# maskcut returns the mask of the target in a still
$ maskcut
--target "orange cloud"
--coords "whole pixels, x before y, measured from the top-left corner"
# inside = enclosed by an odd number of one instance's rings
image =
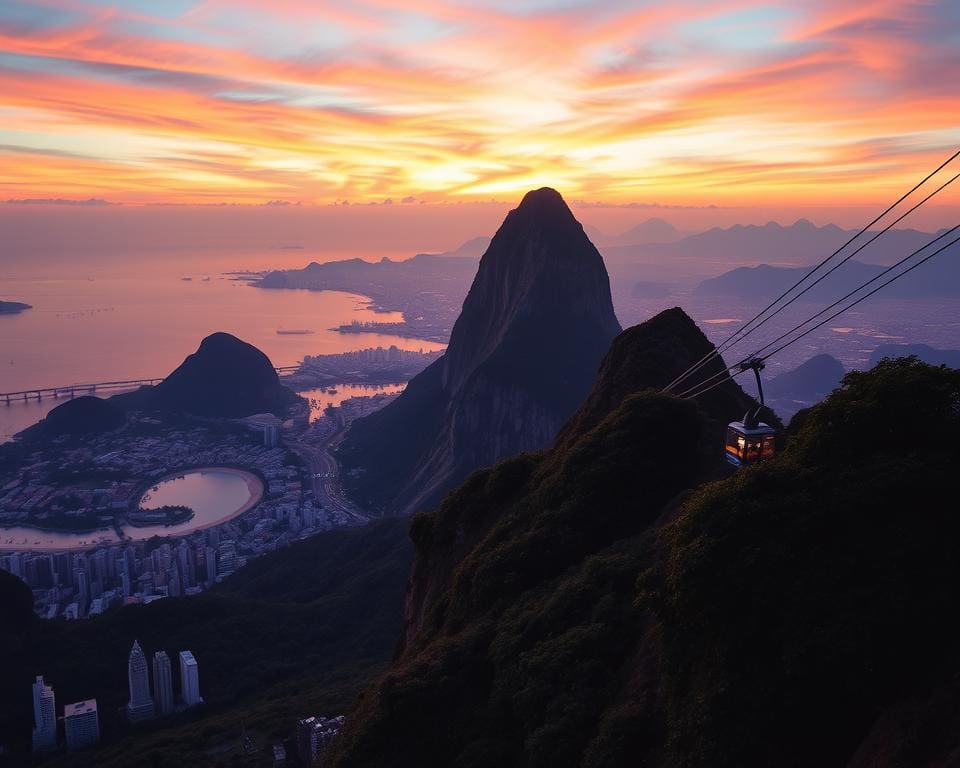
[[[552,184],[579,198],[607,202],[656,201],[694,204],[808,201],[858,203],[882,199],[959,141],[955,84],[960,71],[947,30],[960,19],[950,0],[770,3],[756,0],[682,1],[639,8],[628,2],[434,2],[427,0],[363,0],[349,5],[302,0],[176,1],[139,13],[96,2],[10,0],[0,11],[0,197],[108,196],[122,202],[262,201],[277,198],[314,202],[414,197],[436,201],[512,196],[530,186]]]

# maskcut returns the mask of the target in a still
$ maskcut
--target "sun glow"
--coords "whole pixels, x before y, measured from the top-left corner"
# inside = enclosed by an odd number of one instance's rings
[[[275,198],[309,203],[415,197],[437,202],[488,198],[548,184],[593,201],[734,204],[805,201],[864,203],[887,196],[960,141],[956,120],[960,66],[950,32],[960,21],[960,11],[948,0],[908,3],[816,0],[791,4],[686,1],[650,7],[616,3],[370,2],[337,8],[319,3],[197,0],[167,4],[7,0],[0,9],[0,199],[103,196],[122,203],[261,202]]]

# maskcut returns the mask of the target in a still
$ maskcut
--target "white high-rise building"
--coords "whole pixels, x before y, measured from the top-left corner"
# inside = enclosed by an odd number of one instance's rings
[[[49,751],[56,748],[57,734],[55,700],[55,695],[51,686],[46,685],[42,676],[37,676],[33,685],[33,701],[35,726],[33,730],[33,748],[35,752]]]
[[[149,676],[146,658],[137,640],[135,640],[130,653],[128,663],[128,678],[130,697],[127,707],[127,716],[132,721],[142,720],[151,718],[155,715],[154,705],[150,693]]]
[[[190,650],[180,651],[181,695],[186,706],[190,707],[204,702],[200,694],[198,665],[191,651]]]
[[[156,652],[153,657],[154,696],[157,714],[161,716],[171,714],[174,709],[174,699],[172,683],[172,667],[171,662],[166,652],[161,650]]]
[[[99,729],[97,709],[97,703],[94,699],[66,705],[64,709],[64,721],[67,749],[75,750],[94,745],[99,741]]]

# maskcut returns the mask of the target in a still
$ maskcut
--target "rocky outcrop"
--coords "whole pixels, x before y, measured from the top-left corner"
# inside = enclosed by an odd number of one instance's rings
[[[268,357],[257,348],[227,333],[219,332],[204,338],[197,351],[186,358],[184,362],[160,384],[130,393],[114,396],[111,401],[129,410],[174,411],[209,417],[234,418],[268,412],[281,416],[298,400],[297,395],[280,383],[277,373]]]
[[[446,354],[413,380],[402,395],[382,411],[354,423],[338,454],[354,481],[348,487],[363,505],[406,514],[438,502],[444,493],[476,469],[515,454],[544,447],[587,394],[600,361],[619,329],[613,310],[608,277],[601,257],[557,191],[545,188],[527,194],[517,209],[510,212],[481,260],[479,269],[453,330]]]

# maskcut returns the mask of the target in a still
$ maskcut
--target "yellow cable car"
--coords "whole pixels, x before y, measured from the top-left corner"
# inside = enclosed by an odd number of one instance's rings
[[[775,430],[767,424],[759,421],[759,413],[764,404],[763,392],[759,371],[764,368],[763,359],[755,358],[740,364],[742,371],[752,367],[756,376],[760,406],[755,412],[745,414],[743,420],[729,423],[726,434],[725,447],[725,457],[728,462],[738,467],[754,464],[766,459],[772,458],[775,454]]]

